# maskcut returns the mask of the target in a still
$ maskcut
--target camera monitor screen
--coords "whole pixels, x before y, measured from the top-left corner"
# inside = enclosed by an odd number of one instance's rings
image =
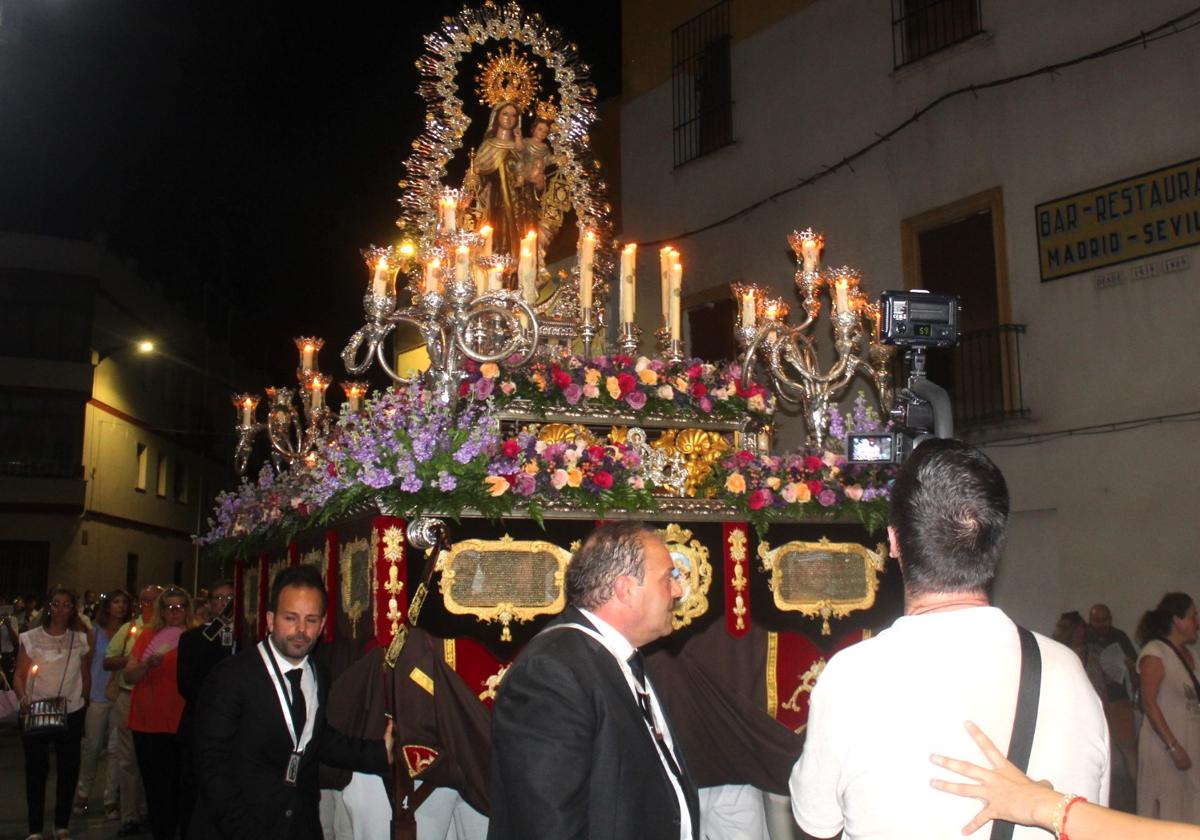
[[[893,461],[894,455],[894,437],[890,434],[873,435],[856,434],[849,436],[849,458],[850,462],[871,463],[889,463]]]

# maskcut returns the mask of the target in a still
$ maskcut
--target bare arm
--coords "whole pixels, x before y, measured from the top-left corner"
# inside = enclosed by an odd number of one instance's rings
[[[162,663],[163,655],[156,653],[148,655],[144,661],[137,661],[130,658],[124,668],[123,673],[125,680],[131,684],[136,684],[141,682],[145,677],[149,669],[157,666]]]
[[[90,628],[87,632],[87,639],[89,648],[88,653],[81,658],[83,698],[85,704],[90,703],[91,689],[91,668],[95,647],[95,634]]]
[[[17,660],[14,673],[13,687],[16,692],[22,707],[27,706],[27,679],[32,663],[30,658],[23,647],[19,647]]]
[[[1177,769],[1184,772],[1191,767],[1191,759],[1170,728],[1157,702],[1165,675],[1165,665],[1159,657],[1148,655],[1141,659],[1141,703],[1147,719],[1169,753]]]
[[[1047,782],[1035,782],[1023,774],[1003,756],[986,735],[972,723],[966,723],[967,730],[980,747],[992,768],[988,769],[967,762],[936,755],[931,757],[933,763],[973,780],[978,784],[955,783],[933,778],[931,786],[948,793],[983,800],[983,808],[961,832],[966,836],[994,818],[1053,831],[1055,818],[1064,800],[1063,795],[1053,790]],[[1109,840],[1118,836],[1124,840],[1200,840],[1200,827],[1159,821],[1114,811],[1079,800],[1067,811],[1066,824],[1058,827],[1075,840]]]

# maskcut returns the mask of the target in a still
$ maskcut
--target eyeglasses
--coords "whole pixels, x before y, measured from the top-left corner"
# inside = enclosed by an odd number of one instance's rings
[[[187,605],[179,604],[169,604],[164,607],[169,611],[185,610]]]
[[[228,602],[234,600],[234,594],[228,594],[226,595],[215,595],[211,596],[210,600],[215,601],[224,601]]]

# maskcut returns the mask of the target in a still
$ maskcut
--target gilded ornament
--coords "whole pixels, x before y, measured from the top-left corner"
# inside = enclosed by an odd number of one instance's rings
[[[497,694],[497,690],[502,680],[511,664],[505,664],[494,674],[489,676],[485,681],[485,690],[479,693],[478,697],[481,702],[490,699],[495,699]]]
[[[683,457],[688,476],[684,486],[684,491],[688,497],[695,497],[697,488],[711,475],[715,465],[731,447],[721,432],[696,428],[688,428],[679,430],[667,429],[651,446],[669,453],[677,453]]]
[[[511,43],[507,52],[502,50],[488,54],[488,61],[476,77],[477,89],[481,104],[491,108],[505,102],[514,103],[521,112],[527,110],[538,94],[539,87],[537,69],[522,55],[518,54],[516,44]]]
[[[745,605],[745,593],[748,586],[748,580],[745,574],[746,548],[747,536],[743,529],[732,530],[729,536],[729,543],[730,557],[734,564],[731,583],[735,593],[735,602],[732,610],[736,620],[736,629],[745,630],[745,617],[748,611]]]
[[[657,532],[663,539],[670,553],[683,593],[675,608],[672,619],[673,629],[680,629],[688,625],[696,618],[705,614],[708,608],[707,595],[711,587],[712,571],[707,548],[700,542],[694,539],[692,532],[675,523],[669,523],[666,529],[661,529]]]
[[[355,556],[365,554],[372,558],[375,556],[375,544],[377,536],[374,532],[370,543],[364,537],[342,545],[339,554],[339,564],[341,599],[343,611],[350,623],[352,640],[357,638],[357,625],[366,611],[366,604],[355,598],[354,585]],[[369,575],[371,565],[369,561],[365,564]],[[372,590],[374,589],[374,578],[372,574]]]
[[[772,550],[766,541],[759,543],[758,555],[768,576],[768,585],[773,594],[776,607],[780,610],[798,612],[808,617],[822,618],[822,635],[831,635],[831,618],[843,618],[856,611],[868,609],[874,604],[884,557],[882,543],[874,551],[857,543],[833,543],[825,536],[818,542],[791,541]],[[823,563],[819,575],[803,576],[800,566],[806,563]],[[818,578],[824,591],[813,591],[813,582]]]

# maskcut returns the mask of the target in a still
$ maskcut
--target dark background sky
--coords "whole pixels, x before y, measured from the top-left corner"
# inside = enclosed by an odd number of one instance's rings
[[[15,42],[0,43],[0,230],[85,238],[102,231],[116,256],[137,260],[142,277],[157,282],[201,319],[201,290],[209,289],[211,329],[219,338],[231,333],[237,349],[272,382],[287,382],[296,363],[291,336],[316,333],[326,338],[321,367],[344,379],[337,353],[361,320],[361,293],[367,277],[357,250],[368,243],[394,242],[403,164],[420,129],[425,107],[415,92],[423,36],[461,8],[461,3],[361,2],[314,5],[212,0],[23,0]],[[603,98],[620,93],[620,33],[618,0],[577,4],[535,0],[524,4],[577,43]],[[473,70],[459,80],[474,97]]]

